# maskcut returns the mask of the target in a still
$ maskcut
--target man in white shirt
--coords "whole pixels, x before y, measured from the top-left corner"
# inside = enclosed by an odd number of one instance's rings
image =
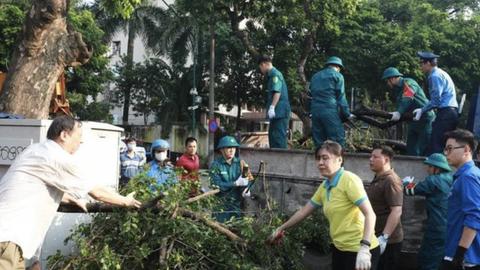
[[[0,269],[25,269],[24,259],[31,259],[40,247],[61,201],[75,203],[85,210],[85,202],[79,199],[88,194],[96,200],[115,205],[139,208],[142,204],[131,196],[122,196],[105,187],[97,186],[84,176],[85,172],[80,170],[73,156],[80,146],[82,131],[80,122],[69,116],[62,116],[54,119],[47,133],[47,141],[29,146],[15,161],[0,181]]]

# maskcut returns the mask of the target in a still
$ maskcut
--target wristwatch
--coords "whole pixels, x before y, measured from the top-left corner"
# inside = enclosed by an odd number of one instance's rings
[[[371,243],[369,241],[362,239],[360,242],[361,245],[364,245],[370,247],[371,245]]]

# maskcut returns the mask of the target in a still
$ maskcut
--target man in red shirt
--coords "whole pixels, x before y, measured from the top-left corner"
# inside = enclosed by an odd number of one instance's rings
[[[200,166],[199,163],[199,158],[197,154],[197,140],[192,137],[188,137],[185,142],[185,151],[183,155],[178,159],[176,163],[176,167],[182,167],[183,171],[181,179],[182,180],[192,181],[192,184],[198,184],[199,179],[198,172]],[[196,193],[197,188],[196,187],[192,189],[192,193]]]

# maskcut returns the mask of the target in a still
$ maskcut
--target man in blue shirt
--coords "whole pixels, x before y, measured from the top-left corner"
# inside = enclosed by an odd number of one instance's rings
[[[480,169],[476,167],[472,159],[472,155],[476,148],[476,142],[472,133],[466,130],[458,129],[445,134],[447,140],[444,152],[450,165],[457,168],[454,178],[453,185],[448,200],[447,225],[447,233],[445,251],[445,256],[442,265],[442,270],[480,269]]]
[[[445,143],[444,134],[447,132],[455,129],[458,123],[458,104],[456,98],[456,92],[454,83],[448,73],[437,67],[437,58],[440,56],[429,52],[418,52],[417,54],[421,60],[421,67],[423,72],[428,75],[428,84],[430,100],[423,108],[414,109],[414,120],[418,121],[424,113],[434,109],[437,111],[436,118],[432,125],[431,145],[427,151],[429,154],[434,153],[441,153]]]
[[[121,171],[120,185],[125,186],[130,179],[138,174],[141,170],[146,160],[144,156],[139,153],[135,152],[136,146],[136,142],[134,138],[130,138],[126,140],[127,150],[120,155]]]
[[[287,131],[289,127],[289,122],[291,111],[288,95],[288,91],[285,79],[280,71],[273,67],[271,58],[267,56],[261,56],[258,60],[259,68],[261,72],[265,77],[265,87],[268,92],[267,95],[267,117],[270,121],[268,135],[270,148],[287,148]]]

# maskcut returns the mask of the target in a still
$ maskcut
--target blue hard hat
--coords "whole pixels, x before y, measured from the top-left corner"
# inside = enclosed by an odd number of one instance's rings
[[[424,163],[432,166],[437,167],[449,172],[452,170],[449,165],[445,156],[445,155],[438,153],[434,153],[425,159]]]
[[[434,52],[422,51],[418,51],[417,54],[418,57],[424,60],[428,60],[435,59],[439,57],[440,57],[440,56],[433,53]]]
[[[393,77],[399,77],[403,76],[403,74],[399,72],[397,68],[393,67],[388,67],[388,68],[384,70],[383,75],[381,79],[384,80]]]
[[[169,143],[165,140],[161,139],[156,139],[158,140],[153,141],[151,146],[151,150],[152,158],[154,155],[154,151],[157,149],[164,149],[168,150],[170,147]]]
[[[221,138],[218,144],[216,149],[218,150],[219,149],[231,147],[238,147],[240,146],[235,138],[231,136],[225,136]]]
[[[329,57],[325,64],[326,65],[327,65],[331,64],[341,66],[339,67],[344,68],[342,60],[339,57],[335,56],[331,56],[333,57]]]

